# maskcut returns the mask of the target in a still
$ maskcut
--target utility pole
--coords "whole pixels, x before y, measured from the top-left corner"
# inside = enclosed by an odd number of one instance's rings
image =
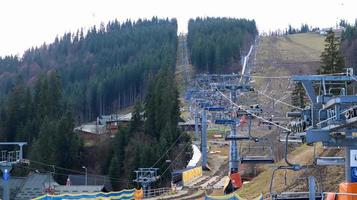
[[[88,183],[88,178],[87,167],[83,166],[82,167],[85,171],[85,184],[87,187]]]

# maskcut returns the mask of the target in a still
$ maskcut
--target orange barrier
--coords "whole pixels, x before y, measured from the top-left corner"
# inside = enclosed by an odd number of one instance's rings
[[[241,187],[243,183],[242,182],[241,176],[239,172],[231,174],[230,173],[230,178],[233,186],[236,190],[237,189]]]
[[[139,200],[143,199],[144,194],[142,189],[136,189],[134,193],[134,198],[135,200]]]
[[[326,198],[324,199],[329,200],[336,200],[336,196],[337,197],[335,193],[327,193],[326,196]]]
[[[341,183],[339,186],[339,193],[350,193],[357,194],[357,183]],[[338,195],[338,200],[357,200],[357,196],[353,196],[341,194]]]

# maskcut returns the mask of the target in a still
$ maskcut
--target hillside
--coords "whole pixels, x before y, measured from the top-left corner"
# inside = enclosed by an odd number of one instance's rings
[[[56,38],[52,44],[44,44],[40,47],[35,47],[27,50],[21,58],[9,56],[0,59],[0,97],[7,95],[15,83],[18,76],[21,76],[27,85],[34,85],[40,74],[48,74],[52,71],[58,71],[63,89],[64,98],[74,109],[77,123],[94,119],[99,115],[112,113],[132,105],[136,99],[143,99],[148,83],[148,77],[154,75],[163,67],[175,67],[177,39],[177,23],[175,19],[159,19],[154,17],[150,20],[127,21],[123,24],[115,20],[99,27],[92,27],[86,33],[81,29],[74,33],[67,33],[60,37]]]
[[[303,74],[316,74],[316,70],[319,68],[320,57],[323,47],[324,37],[314,33],[305,33],[301,34],[295,34],[287,36],[277,37],[275,36],[263,37],[259,40],[256,58],[252,71],[252,75],[259,76],[270,76],[277,77],[274,79],[254,78],[254,85],[256,89],[262,92],[266,92],[267,95],[278,99],[286,95],[287,95],[285,102],[290,103],[291,99],[289,96],[293,89],[293,83],[286,78],[278,78],[280,77]],[[273,115],[281,117],[285,116],[285,112],[292,109],[284,105],[274,102],[270,99],[260,95],[261,104],[267,106],[265,110],[269,115]]]
[[[257,31],[256,25],[254,20],[227,18],[206,18],[198,18],[189,20],[187,42],[191,60],[197,71],[201,73],[216,73],[237,72],[240,68],[241,56],[245,54],[245,52],[249,50],[250,45],[254,40],[258,32]]]
[[[274,36],[269,36],[260,38],[253,70],[255,88],[267,95],[276,99],[286,96],[282,101],[290,104],[291,98],[292,84],[285,76],[300,74],[316,74],[316,70],[319,65],[319,57],[323,48],[324,37],[313,33],[304,33],[278,37]],[[319,167],[306,170],[302,170],[297,172],[287,171],[278,171],[274,177],[274,184],[272,190],[273,192],[290,191],[307,191],[306,178],[310,175],[314,175],[325,191],[336,191],[339,183],[343,181],[344,177],[344,172],[343,167]],[[243,197],[250,198],[257,196],[261,193],[268,194],[273,168],[272,166],[266,166],[261,174],[260,174],[247,184],[246,184],[239,190],[239,194]],[[268,114],[266,116],[274,115],[274,119],[284,124],[285,113],[291,110],[291,108],[258,94],[258,100]],[[294,163],[305,164],[311,164],[313,160],[313,147],[304,145],[300,146],[290,145],[290,149],[289,160]],[[317,146],[317,153],[324,155],[340,155],[343,153],[338,150],[324,149],[320,146]],[[264,132],[275,139],[279,136],[278,128],[275,133]],[[286,165],[284,159],[279,162],[273,166]],[[275,147],[277,147],[282,144],[275,140]],[[283,151],[283,148],[275,148],[276,151]],[[322,179],[321,174],[329,174]],[[265,77],[278,77],[271,79],[266,79]],[[285,183],[285,176],[288,178]]]

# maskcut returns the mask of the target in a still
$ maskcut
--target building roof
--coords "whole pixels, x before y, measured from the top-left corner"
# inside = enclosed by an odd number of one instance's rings
[[[23,185],[20,190],[16,195],[15,199],[20,200],[26,200],[30,199],[35,198],[44,194],[44,190],[46,186],[50,183],[52,184],[50,185],[58,185],[53,179],[51,175],[52,174],[43,174],[36,173],[29,175],[25,180]]]
[[[24,177],[11,177],[9,180],[10,196],[11,199],[13,199],[18,191],[19,191],[23,183],[25,182],[26,178]],[[0,179],[0,197],[2,197],[3,193],[3,179]]]
[[[125,114],[120,114],[104,115],[100,116],[99,119],[100,124],[105,124],[109,122],[126,122],[131,121],[132,117],[132,113],[129,113]]]
[[[105,130],[105,125],[86,124],[75,128],[74,131],[79,132],[83,132],[95,134],[100,134],[104,132]]]
[[[104,187],[103,185],[86,185],[88,186],[82,185],[69,185],[71,186],[57,185],[59,186],[55,186],[55,193],[58,194],[76,194],[87,193],[91,193],[102,192],[102,191]]]
[[[111,182],[107,176],[101,176],[95,175],[97,176],[88,175],[87,180],[87,185],[94,186],[102,186],[102,189],[104,186],[107,191],[112,190]],[[69,175],[70,182],[72,186],[84,186],[85,184],[85,180],[86,176],[84,175]]]

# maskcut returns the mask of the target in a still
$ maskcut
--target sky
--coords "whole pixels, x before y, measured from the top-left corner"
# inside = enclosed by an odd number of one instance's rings
[[[56,36],[60,36],[67,32],[74,32],[81,28],[86,29],[94,25],[98,25],[102,22],[107,22],[116,19],[123,22],[127,19],[149,18],[153,16],[173,18],[177,18],[179,28],[179,32],[187,32],[187,23],[190,18],[201,17],[226,17],[255,19],[258,28],[260,32],[267,32],[279,29],[284,29],[290,24],[295,27],[300,27],[302,23],[306,23],[314,27],[330,27],[335,26],[340,19],[344,19],[353,24],[357,16],[357,0],[351,0],[241,0],[0,0],[0,56],[3,56],[12,54],[21,56],[25,50],[34,46],[39,46],[45,42],[50,44]]]

